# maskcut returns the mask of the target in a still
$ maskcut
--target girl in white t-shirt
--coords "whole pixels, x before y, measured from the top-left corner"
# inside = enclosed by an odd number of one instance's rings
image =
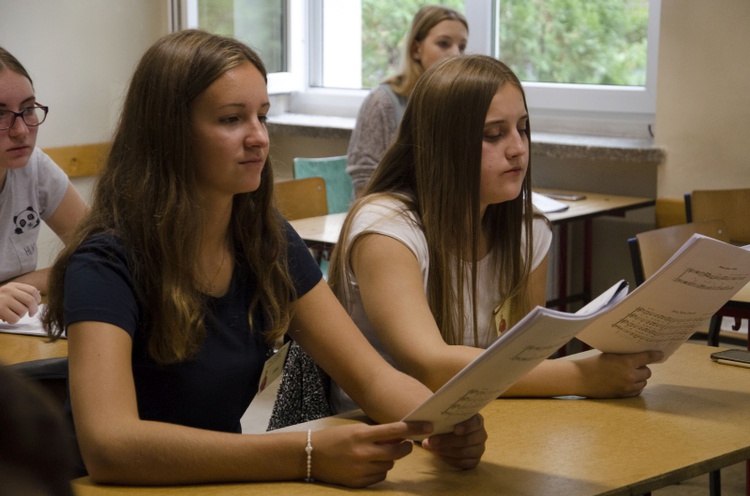
[[[415,86],[396,138],[379,165],[362,198],[352,206],[333,255],[329,283],[368,339],[392,363],[435,391],[481,353],[488,344],[537,305],[544,305],[551,230],[548,221],[533,210],[531,201],[530,134],[529,116],[521,82],[507,66],[491,57],[476,55],[445,59],[426,71]],[[635,396],[641,393],[651,373],[646,365],[662,358],[657,351],[628,355],[602,354],[578,360],[545,361],[505,393],[510,396],[541,396],[576,395],[595,397]],[[332,397],[335,409],[344,410],[354,406],[336,387]]]
[[[26,314],[35,314],[42,295],[47,291],[48,269],[36,270],[37,256],[37,242],[41,221],[45,222],[64,242],[87,210],[85,202],[73,187],[65,173],[46,155],[35,147],[38,127],[46,118],[48,108],[36,102],[32,81],[26,70],[12,54],[0,47],[0,319],[13,324]]]

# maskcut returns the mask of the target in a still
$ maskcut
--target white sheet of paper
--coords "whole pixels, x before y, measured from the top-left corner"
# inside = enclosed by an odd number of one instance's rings
[[[290,343],[288,342],[266,361],[259,381],[258,392],[251,402],[241,419],[242,434],[257,434],[266,433],[283,375],[283,369]]]
[[[39,305],[38,310],[34,316],[30,316],[27,314],[14,324],[10,324],[0,320],[0,332],[18,334],[43,336],[47,336],[47,335],[42,326],[40,318],[44,309],[45,305]]]

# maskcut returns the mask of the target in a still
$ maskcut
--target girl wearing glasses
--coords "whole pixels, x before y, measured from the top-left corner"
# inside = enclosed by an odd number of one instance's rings
[[[46,294],[48,269],[36,270],[38,249],[37,243],[42,220],[65,242],[86,211],[85,202],[72,185],[66,175],[51,159],[35,146],[39,125],[46,119],[47,107],[37,104],[31,78],[19,61],[0,46],[0,319],[13,324],[26,314],[35,315],[42,294]]]

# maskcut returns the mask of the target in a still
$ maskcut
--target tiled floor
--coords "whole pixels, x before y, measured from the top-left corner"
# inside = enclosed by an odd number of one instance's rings
[[[746,496],[746,492],[745,463],[740,463],[721,470],[721,492],[722,496]],[[651,496],[709,496],[708,481],[708,473],[673,486],[654,491]]]

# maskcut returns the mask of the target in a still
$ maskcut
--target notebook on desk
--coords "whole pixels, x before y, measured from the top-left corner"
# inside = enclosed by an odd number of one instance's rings
[[[25,315],[16,323],[12,324],[0,320],[0,332],[6,333],[42,336],[48,336],[42,327],[41,316],[46,305],[41,305],[39,305],[37,313],[33,316]]]
[[[568,205],[540,193],[532,192],[532,204],[543,213],[550,213],[564,211],[568,209]]]

